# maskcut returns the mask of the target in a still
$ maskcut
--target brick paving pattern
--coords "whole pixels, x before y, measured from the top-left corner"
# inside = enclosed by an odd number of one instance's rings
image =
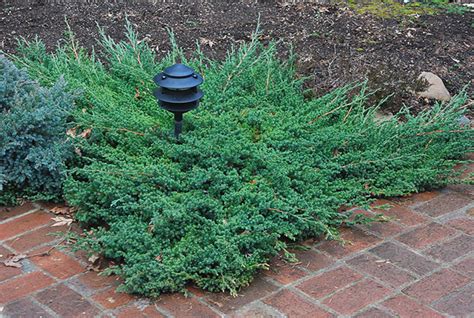
[[[52,232],[66,232],[66,227],[52,227],[54,215],[47,210],[52,206],[29,202],[14,208],[0,208],[0,262],[12,254],[24,254],[32,256],[21,260],[22,268],[7,267],[0,263],[0,317],[340,317],[474,317],[474,209],[472,186],[453,186],[442,190],[418,194],[409,197],[378,201],[369,213],[383,213],[393,218],[390,222],[361,226],[351,229],[342,229],[342,237],[348,242],[344,245],[328,241],[308,241],[303,243],[310,249],[294,251],[300,262],[291,265],[275,257],[269,271],[261,273],[250,286],[242,290],[236,298],[226,294],[209,293],[190,286],[188,298],[178,294],[164,295],[155,301],[115,292],[120,282],[116,277],[104,277],[91,270],[84,254],[54,248],[48,256],[39,255],[61,241],[61,237],[48,235]],[[393,205],[389,210],[378,210],[377,206],[386,203]]]

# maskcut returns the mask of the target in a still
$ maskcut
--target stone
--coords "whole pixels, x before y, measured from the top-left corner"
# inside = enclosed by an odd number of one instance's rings
[[[429,86],[423,91],[417,93],[419,97],[431,99],[435,99],[441,101],[448,101],[452,98],[450,94],[446,88],[441,78],[433,73],[429,72],[422,72],[418,78],[420,80],[425,80]]]
[[[387,121],[390,121],[394,117],[393,114],[389,113],[385,113],[378,111],[375,114],[375,122],[380,123]]]

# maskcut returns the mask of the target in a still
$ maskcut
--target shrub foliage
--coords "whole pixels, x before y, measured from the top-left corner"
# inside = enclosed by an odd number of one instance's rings
[[[249,284],[258,270],[267,268],[268,258],[287,248],[287,243],[307,237],[322,236],[336,240],[338,226],[349,223],[348,216],[337,212],[340,206],[367,205],[372,197],[402,195],[450,182],[455,161],[473,146],[470,131],[457,125],[466,96],[458,96],[445,106],[440,104],[412,118],[408,109],[389,121],[375,121],[375,108],[366,106],[367,93],[362,85],[340,88],[318,99],[304,100],[300,80],[295,79],[291,62],[283,63],[276,59],[274,45],[262,48],[256,35],[251,42],[229,52],[224,62],[207,60],[198,49],[193,57],[187,59],[176,46],[166,58],[156,61],[153,51],[128,28],[129,41],[116,43],[103,34],[101,56],[86,54],[72,38],[68,46],[61,47],[53,54],[46,54],[41,42],[23,43],[17,62],[26,66],[31,74],[43,83],[50,84],[63,74],[71,89],[81,89],[84,93],[77,101],[75,142],[82,155],[65,184],[65,194],[69,203],[79,208],[77,218],[91,229],[78,243],[80,247],[103,254],[117,263],[113,270],[124,278],[123,290],[153,297],[163,292],[182,291],[188,282],[208,290],[236,292],[240,287]],[[198,109],[185,115],[184,132],[179,142],[172,137],[172,115],[159,108],[152,94],[154,75],[177,60],[191,65],[204,76],[205,99]]]
[[[26,72],[20,70],[4,56],[0,54],[0,162],[2,171],[0,171],[0,204],[12,203],[17,195],[24,196],[41,194],[43,198],[55,198],[62,195],[62,183],[65,177],[65,163],[71,152],[71,144],[66,141],[66,120],[73,105],[73,96],[65,91],[65,82],[61,79],[50,89],[43,88],[37,83],[30,79]]]

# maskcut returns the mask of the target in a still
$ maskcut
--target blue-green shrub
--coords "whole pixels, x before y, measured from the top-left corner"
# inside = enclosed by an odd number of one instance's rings
[[[67,120],[73,105],[73,96],[65,91],[66,83],[61,78],[52,88],[44,88],[30,78],[25,71],[20,70],[4,56],[0,56],[0,159],[2,170],[0,174],[0,189],[3,193],[0,197],[0,204],[4,204],[18,196],[32,196],[52,199],[60,197],[62,193],[62,184],[65,178],[65,162],[71,156],[72,145],[66,138]]]
[[[453,168],[461,156],[473,148],[472,130],[458,125],[466,97],[463,93],[447,104],[439,104],[415,117],[405,110],[389,121],[375,121],[375,108],[366,104],[367,94],[363,85],[340,88],[318,99],[305,100],[291,63],[282,63],[275,56],[275,46],[262,47],[255,36],[252,42],[230,52],[224,62],[209,60],[198,50],[193,58],[187,60],[177,47],[164,59],[156,60],[153,51],[129,29],[129,41],[116,43],[104,35],[102,41],[104,56],[87,55],[74,41],[52,54],[46,54],[40,42],[24,43],[17,62],[26,65],[31,75],[48,85],[63,74],[72,89],[82,88],[85,93],[76,101],[82,106],[75,112],[76,132],[90,132],[88,138],[74,138],[82,155],[81,164],[74,168],[63,187],[69,203],[79,208],[76,218],[90,228],[77,245],[112,259],[118,264],[112,269],[124,278],[123,291],[153,296],[170,291],[183,291],[187,282],[212,291],[225,290],[235,294],[240,287],[248,285],[259,270],[267,268],[269,258],[286,248],[287,243],[309,237],[338,238],[337,227],[349,223],[348,216],[337,212],[340,206],[367,205],[373,197],[402,195],[452,182]],[[192,66],[204,76],[205,97],[199,108],[185,115],[183,134],[178,142],[172,135],[172,116],[158,107],[152,92],[155,86],[152,79],[155,74],[178,60]]]

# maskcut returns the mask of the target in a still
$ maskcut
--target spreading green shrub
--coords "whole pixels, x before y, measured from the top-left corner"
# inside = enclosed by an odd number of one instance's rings
[[[252,42],[230,52],[223,62],[207,60],[199,50],[188,60],[177,47],[165,58],[157,62],[152,50],[129,29],[129,41],[116,43],[103,34],[101,56],[90,56],[71,39],[70,44],[47,55],[41,42],[23,43],[17,63],[26,66],[31,74],[43,83],[50,84],[63,74],[72,90],[81,89],[84,93],[77,101],[75,142],[81,156],[64,186],[67,201],[80,209],[75,217],[90,229],[77,245],[115,260],[116,266],[111,269],[124,278],[123,290],[153,297],[164,292],[183,291],[186,284],[191,283],[208,290],[236,292],[240,287],[249,284],[259,270],[267,268],[268,258],[287,248],[288,243],[308,237],[320,236],[336,240],[338,226],[349,223],[347,215],[337,212],[340,206],[368,205],[375,196],[402,195],[450,183],[456,159],[472,149],[472,134],[467,127],[459,127],[458,122],[466,96],[462,94],[445,105],[439,104],[413,118],[407,109],[389,121],[375,121],[375,108],[366,106],[367,93],[363,84],[338,89],[318,99],[305,100],[291,62],[283,63],[275,58],[275,46],[262,47],[255,36]],[[182,137],[177,141],[172,135],[172,115],[159,108],[152,94],[154,75],[178,60],[191,65],[204,76],[205,98],[198,109],[186,114]]]
[[[62,195],[62,183],[65,179],[66,161],[71,153],[72,145],[66,141],[66,120],[69,115],[73,105],[73,96],[65,91],[65,82],[61,79],[50,89],[43,88],[29,78],[25,71],[20,70],[4,56],[0,54],[0,192],[0,204],[13,203],[16,196],[40,195],[44,198],[52,199]]]

